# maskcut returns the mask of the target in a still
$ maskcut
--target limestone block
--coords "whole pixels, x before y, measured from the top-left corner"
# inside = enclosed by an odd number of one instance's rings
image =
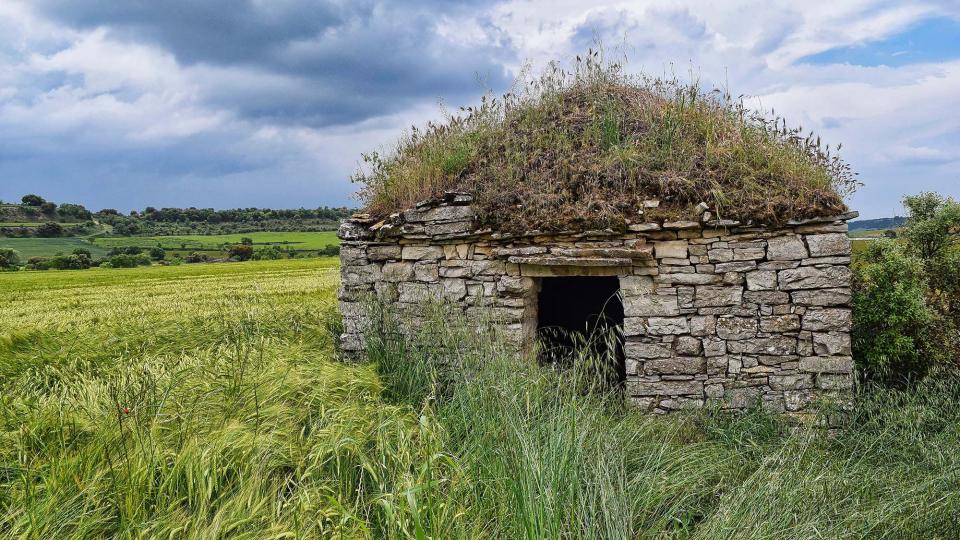
[[[654,244],[654,250],[656,258],[660,259],[664,258],[685,259],[688,257],[688,243],[684,240],[680,240],[676,241],[668,241],[658,242]]]
[[[661,274],[656,277],[656,283],[674,285],[678,284],[683,285],[700,285],[717,284],[721,282],[721,277],[715,274],[693,273],[671,273],[669,274]]]
[[[707,336],[715,334],[717,321],[716,317],[711,315],[703,315],[701,316],[691,316],[689,319],[689,326],[690,334],[694,336]]]
[[[435,208],[410,210],[402,213],[404,220],[411,223],[426,222],[435,222],[472,220],[474,216],[474,212],[472,206],[440,206]]]
[[[836,356],[832,357],[806,357],[800,359],[799,370],[805,372],[847,374],[852,373],[854,365],[852,357],[843,357]]]
[[[367,240],[373,238],[373,233],[364,226],[357,223],[349,222],[343,222],[339,227],[337,233],[337,237],[345,241],[354,241]]]
[[[811,402],[813,398],[811,394],[808,390],[789,390],[783,392],[785,409],[791,412],[801,411],[807,405]]]
[[[762,247],[749,247],[745,248],[738,248],[734,249],[734,261],[763,260],[766,256],[766,249]]]
[[[737,305],[742,302],[743,289],[739,287],[697,286],[696,288],[695,307],[713,307]]]
[[[803,329],[816,332],[831,331],[848,332],[851,326],[851,310],[838,308],[809,309],[803,316]]]
[[[390,260],[399,260],[401,257],[401,245],[374,245],[367,248],[367,256],[370,261],[379,262]]]
[[[787,374],[785,375],[771,375],[768,379],[771,389],[776,391],[791,390],[806,390],[814,387],[812,374]]]
[[[729,262],[733,261],[734,253],[732,249],[721,248],[723,249],[708,249],[708,257],[711,263],[718,263]]]
[[[630,395],[639,397],[646,396],[665,396],[688,395],[701,395],[703,392],[704,382],[694,380],[692,381],[672,381],[650,382],[640,382],[628,381],[627,386],[627,390]]]
[[[397,284],[385,281],[381,281],[374,284],[374,289],[379,300],[389,303],[396,302],[399,298],[399,296]]]
[[[851,254],[851,242],[846,234],[838,233],[831,233],[829,234],[822,234],[806,235],[805,239],[809,249],[811,257],[843,256]]]
[[[623,300],[625,316],[632,317],[667,317],[679,315],[679,308],[677,295],[653,294],[644,295],[624,297]]]
[[[778,356],[795,354],[797,346],[797,339],[788,336],[779,335],[765,338],[757,338],[745,341],[728,341],[727,346],[729,352],[736,354],[752,354]]]
[[[790,297],[789,293],[778,291],[745,291],[743,297],[743,302],[748,303],[756,304],[764,306],[781,306],[790,302]]]
[[[689,357],[701,355],[702,350],[701,345],[701,340],[695,337],[689,336],[681,336],[677,338],[675,345],[677,356]]]
[[[367,251],[365,248],[345,245],[340,248],[340,258],[342,266],[358,266],[368,264]]]
[[[777,287],[777,273],[774,271],[764,271],[758,270],[746,274],[746,283],[747,289],[751,291],[768,290],[775,290]]]
[[[415,282],[403,282],[398,285],[399,295],[399,302],[415,304],[423,303],[432,300],[439,299],[442,291],[438,284],[431,284]]]
[[[800,260],[808,257],[807,247],[799,236],[794,236],[782,236],[770,238],[768,241],[767,259],[771,261],[785,261]]]
[[[341,282],[344,287],[359,287],[371,285],[381,279],[381,267],[377,264],[369,264],[360,266],[346,266],[341,268]]]
[[[755,358],[759,364],[770,366],[782,366],[783,364],[794,363],[798,361],[798,357],[794,355],[759,355]]]
[[[674,355],[670,343],[653,343],[633,342],[629,341],[624,344],[624,353],[627,358],[635,359],[645,359],[668,358]]]
[[[382,278],[387,281],[397,282],[406,281],[412,279],[414,272],[413,264],[408,262],[388,262],[383,265],[382,270]]]
[[[726,341],[716,338],[707,338],[702,341],[703,352],[706,357],[718,357],[723,356],[727,353]]]
[[[644,363],[644,372],[649,375],[677,375],[681,374],[690,375],[705,373],[706,369],[706,362],[705,358],[699,357],[675,357],[664,359],[655,359],[649,360]]]
[[[852,295],[850,288],[832,288],[830,289],[800,290],[791,293],[792,301],[797,304],[811,306],[826,306],[849,305],[851,301]]]
[[[435,282],[439,280],[439,268],[436,263],[426,262],[422,262],[414,264],[414,278],[416,281],[431,282]]]
[[[717,319],[716,332],[719,338],[737,340],[750,339],[756,337],[758,328],[758,322],[755,318],[735,317],[721,317]]]
[[[439,246],[432,246],[406,245],[402,247],[401,258],[405,260],[419,261],[420,260],[437,260],[443,258],[443,249]]]
[[[724,395],[724,388],[722,384],[710,384],[705,386],[704,391],[707,398],[712,399],[721,399]]]
[[[744,388],[732,388],[727,390],[725,394],[725,400],[727,408],[740,409],[746,409],[754,406],[760,400],[761,394],[761,389],[754,387],[746,387]]]
[[[817,356],[851,355],[851,344],[850,335],[846,333],[812,333],[813,350]]]
[[[800,317],[795,314],[786,314],[784,315],[778,315],[761,317],[760,324],[760,329],[764,332],[772,333],[795,332],[801,329]]]
[[[442,294],[443,298],[453,301],[460,301],[467,295],[466,284],[466,279],[445,279],[441,282],[443,289]]]
[[[715,272],[719,273],[742,272],[746,272],[754,270],[757,268],[757,263],[752,260],[747,261],[738,261],[721,263],[715,264]]]
[[[851,273],[849,267],[839,266],[825,268],[805,267],[780,271],[778,276],[780,289],[790,291],[804,289],[823,289],[843,287],[850,287]]]
[[[648,276],[621,276],[619,279],[620,289],[624,296],[632,296],[643,295],[653,293],[655,288],[653,278]]]
[[[646,322],[646,332],[651,335],[672,335],[685,334],[689,333],[689,326],[686,317],[649,317]]]

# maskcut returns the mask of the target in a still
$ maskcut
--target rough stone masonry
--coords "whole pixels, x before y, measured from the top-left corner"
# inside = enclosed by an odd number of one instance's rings
[[[618,276],[623,304],[627,395],[639,406],[660,413],[717,402],[727,409],[745,409],[759,402],[770,410],[800,413],[819,397],[846,403],[852,387],[850,249],[846,222],[857,214],[791,222],[777,229],[703,217],[702,221],[648,222],[631,224],[626,234],[609,230],[511,235],[476,228],[470,195],[449,192],[444,198],[426,202],[377,223],[362,214],[340,226],[342,281],[339,297],[344,320],[343,351],[355,355],[363,350],[364,298],[374,297],[396,309],[415,328],[426,301],[441,300],[464,312],[468,319],[493,320],[517,351],[528,350],[536,337],[539,280],[554,276]]]

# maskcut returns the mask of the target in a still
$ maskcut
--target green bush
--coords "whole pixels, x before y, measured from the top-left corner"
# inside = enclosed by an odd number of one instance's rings
[[[236,244],[231,246],[228,253],[230,257],[241,261],[245,261],[251,259],[253,255],[253,249],[251,244]]]
[[[908,380],[926,374],[933,359],[927,346],[930,341],[930,333],[935,316],[926,302],[927,286],[922,261],[906,252],[901,246],[886,240],[872,243],[864,255],[855,277],[853,346],[859,369],[867,379],[883,381]]]
[[[255,251],[252,257],[255,260],[278,260],[283,258],[283,253],[277,246],[270,246],[268,247],[262,248]]]
[[[15,250],[7,248],[0,248],[0,271],[7,270],[15,270],[19,267],[21,259],[20,258],[20,254]]]
[[[149,252],[150,258],[156,261],[159,261],[165,259],[166,253],[162,247],[157,246],[150,249]]]
[[[109,258],[110,267],[117,268],[131,268],[139,266],[148,266],[151,264],[151,260],[149,256],[143,253],[134,255],[126,254],[115,255]]]

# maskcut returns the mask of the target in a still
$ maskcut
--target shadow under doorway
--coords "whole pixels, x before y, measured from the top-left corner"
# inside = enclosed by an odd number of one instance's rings
[[[543,277],[539,286],[538,303],[537,337],[540,344],[540,362],[566,367],[578,355],[572,354],[579,350],[585,350],[598,361],[597,370],[608,382],[616,386],[622,385],[626,375],[622,331],[624,320],[624,311],[619,292],[619,280],[617,276],[587,277]]]

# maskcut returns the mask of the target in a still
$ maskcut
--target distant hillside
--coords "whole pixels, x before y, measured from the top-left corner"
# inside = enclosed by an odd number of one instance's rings
[[[858,220],[849,222],[849,227],[850,231],[861,230],[894,229],[900,227],[907,221],[906,217],[896,216],[898,217],[873,219],[865,220]]]

